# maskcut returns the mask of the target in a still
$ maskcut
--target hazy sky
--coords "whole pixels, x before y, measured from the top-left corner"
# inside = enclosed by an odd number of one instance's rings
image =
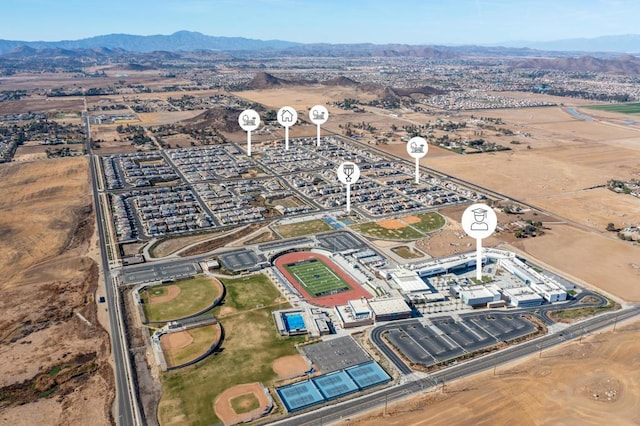
[[[346,0],[56,0],[0,0],[0,38],[26,41],[74,39],[112,33],[149,34],[169,34],[181,30],[197,31],[210,35],[284,40],[305,42],[350,43],[358,42],[428,44],[434,43],[461,44],[496,43],[517,40],[542,41],[608,35],[640,33],[640,0]]]

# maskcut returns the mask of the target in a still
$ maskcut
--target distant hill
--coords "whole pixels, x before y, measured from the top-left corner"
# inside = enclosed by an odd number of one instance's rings
[[[555,58],[551,59],[543,58],[531,58],[513,63],[515,68],[530,69],[535,69],[556,70],[568,72],[588,72],[617,74],[631,76],[636,76],[640,75],[640,58],[629,55],[625,55],[614,59],[603,59],[590,56],[583,56],[572,58]]]
[[[541,50],[550,51],[596,52],[638,53],[640,53],[640,35],[632,34],[626,35],[611,35],[592,38],[576,38],[542,42],[530,41],[513,41],[500,44],[501,46],[510,47],[524,47]]]
[[[156,35],[146,36],[123,34],[111,34],[76,40],[68,40],[51,42],[39,41],[28,42],[24,41],[0,40],[0,54],[7,53],[20,46],[24,46],[36,49],[93,49],[97,48],[120,49],[135,52],[173,51],[213,50],[228,51],[247,50],[282,49],[298,45],[298,43],[276,40],[265,41],[238,37],[218,37],[205,35],[198,32],[180,31],[170,35]]]
[[[184,125],[191,128],[199,130],[206,129],[210,127],[220,131],[230,133],[242,130],[238,123],[238,117],[242,111],[241,109],[220,107],[215,107],[204,112],[190,119],[180,122]]]
[[[360,85],[360,83],[354,80],[344,76],[340,76],[335,78],[327,80],[321,82],[321,84],[329,86],[355,87],[359,85]]]
[[[277,77],[265,72],[258,72],[254,77],[249,83],[249,87],[253,89],[267,89],[292,84],[288,81]]]

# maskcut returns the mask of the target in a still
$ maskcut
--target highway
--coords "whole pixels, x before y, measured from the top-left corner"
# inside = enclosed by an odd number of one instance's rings
[[[318,426],[341,420],[407,397],[411,395],[426,391],[433,391],[435,387],[449,381],[471,375],[492,368],[497,365],[539,352],[541,356],[544,350],[602,329],[613,324],[618,321],[623,321],[640,314],[640,305],[629,309],[603,314],[569,326],[561,332],[548,335],[510,347],[502,351],[493,353],[458,364],[439,371],[420,379],[407,382],[337,404],[273,422],[272,424],[292,426]]]
[[[115,372],[116,397],[115,418],[118,425],[128,426],[140,424],[137,417],[137,402],[135,396],[136,392],[130,385],[130,362],[126,345],[126,335],[123,331],[124,327],[118,296],[118,288],[112,282],[106,244],[107,233],[105,229],[105,224],[99,199],[98,184],[98,178],[96,174],[95,159],[91,149],[89,115],[84,111],[85,128],[86,134],[85,144],[89,159],[89,166],[92,185],[93,198],[99,237],[102,266],[106,291],[106,298],[109,314],[111,345],[114,362]]]

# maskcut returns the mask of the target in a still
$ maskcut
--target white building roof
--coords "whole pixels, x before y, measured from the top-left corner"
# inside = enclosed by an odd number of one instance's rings
[[[409,306],[403,298],[399,297],[400,298],[393,298],[377,300],[369,301],[369,305],[376,316],[387,315],[395,313],[404,313],[411,312],[411,308]]]
[[[397,269],[391,273],[391,277],[398,285],[404,293],[419,292],[430,291],[429,287],[418,275],[417,271],[411,271],[403,269]]]

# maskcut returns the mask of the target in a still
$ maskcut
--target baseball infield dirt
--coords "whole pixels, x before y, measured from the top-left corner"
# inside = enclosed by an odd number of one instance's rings
[[[231,387],[220,394],[215,400],[214,405],[214,409],[217,417],[223,422],[225,426],[239,424],[260,416],[267,410],[271,403],[260,383],[256,383],[243,384]],[[232,406],[232,401],[237,398],[241,397],[246,395],[253,395],[259,402],[259,407],[244,413],[237,413]]]
[[[295,377],[302,375],[310,369],[310,363],[301,355],[291,355],[278,358],[273,363],[273,369],[281,380]]]

